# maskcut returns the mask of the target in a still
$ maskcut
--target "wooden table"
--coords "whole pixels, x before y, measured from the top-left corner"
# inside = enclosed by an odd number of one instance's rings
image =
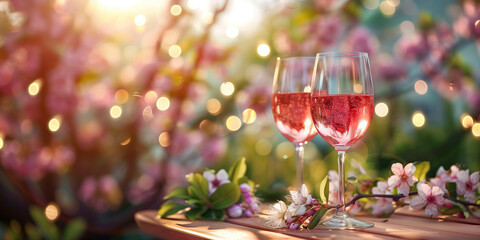
[[[405,208],[399,209],[389,218],[378,218],[366,216],[356,218],[366,221],[372,222],[376,225],[371,228],[356,230],[330,230],[318,228],[311,230],[302,230],[272,229],[264,225],[264,217],[231,219],[221,222],[196,220],[191,222],[182,215],[174,215],[166,219],[161,219],[156,217],[157,210],[147,210],[136,213],[135,219],[142,232],[163,239],[480,239],[480,220],[471,218],[467,220],[449,216],[441,216],[437,218],[425,218],[422,212],[413,212]]]

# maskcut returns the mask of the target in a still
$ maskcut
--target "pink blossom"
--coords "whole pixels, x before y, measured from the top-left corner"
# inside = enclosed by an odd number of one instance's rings
[[[443,197],[444,193],[439,187],[435,186],[431,187],[428,184],[422,183],[417,184],[418,196],[413,197],[410,204],[412,208],[417,210],[422,208],[426,206],[425,213],[426,216],[434,216],[438,215],[439,208],[443,206],[444,202],[445,201]]]
[[[477,171],[469,175],[469,170],[467,169],[468,170],[463,170],[458,172],[457,177],[457,181],[456,190],[458,195],[463,195],[467,201],[473,202],[475,199],[475,192],[479,187],[480,186],[479,179],[479,172]]]
[[[396,163],[392,165],[391,170],[392,171],[394,175],[389,178],[388,181],[389,189],[394,189],[392,188],[397,187],[399,193],[405,195],[403,196],[408,196],[410,187],[419,180],[414,176],[415,169],[416,170],[415,166],[411,163],[407,164],[404,169],[401,163]]]
[[[376,70],[381,79],[386,80],[398,80],[404,78],[407,74],[406,66],[404,64],[397,61],[391,61],[389,62],[379,62],[377,66],[376,65]]]
[[[243,213],[243,209],[240,205],[236,204],[234,205],[233,205],[227,209],[227,215],[232,218],[236,218],[241,217],[242,213]]]
[[[449,182],[455,182],[455,181],[457,177],[456,176],[459,170],[457,166],[453,165],[450,168],[450,173],[447,172],[442,166],[437,170],[436,177],[431,179],[430,180],[431,185],[440,187],[444,192],[449,192],[446,188],[446,183]]]
[[[210,195],[214,193],[218,187],[226,183],[230,183],[230,180],[228,180],[228,173],[223,169],[221,169],[221,170],[216,173],[218,174],[215,174],[210,171],[204,171],[203,175],[207,180],[209,184],[209,193]]]
[[[428,54],[430,48],[429,47],[428,42],[424,36],[418,35],[416,35],[412,37],[408,36],[405,36],[401,37],[399,41],[397,43],[397,48],[399,52],[398,54],[405,60],[409,61],[412,60],[417,60],[422,58]]]
[[[393,201],[391,198],[387,198],[377,197],[377,201],[373,204],[372,205],[372,214],[377,216],[382,214],[386,214],[392,212],[394,209],[393,205]],[[387,182],[379,181],[377,184],[377,186],[372,188],[372,194],[393,194],[388,190],[389,188],[388,184]]]
[[[367,55],[373,56],[379,47],[379,43],[377,38],[367,29],[363,27],[356,27],[350,34],[347,38],[346,43],[346,49],[347,51],[356,52],[365,52],[369,54]]]

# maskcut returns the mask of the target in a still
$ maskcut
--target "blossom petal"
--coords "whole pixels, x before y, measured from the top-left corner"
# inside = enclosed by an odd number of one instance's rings
[[[208,180],[207,181],[211,182],[211,181],[215,180],[216,177],[215,176],[212,172],[207,170],[208,171],[204,171],[203,176],[204,177]]]
[[[438,196],[442,196],[444,195],[444,191],[442,190],[437,186],[433,186],[431,192],[432,195],[436,197]]]
[[[444,174],[445,172],[445,170],[442,165],[437,171],[436,174],[436,176],[440,176]]]
[[[216,177],[219,181],[224,182],[222,181],[228,180],[228,176],[229,177],[227,172],[223,169],[221,169],[221,170],[217,172]]]
[[[404,171],[406,175],[407,173],[407,176],[413,176],[413,175],[416,170],[416,168],[412,163],[409,163],[405,166]]]
[[[396,175],[392,175],[394,176],[389,177],[388,182],[389,189],[392,189],[398,185],[400,181],[400,177]]]
[[[409,186],[406,182],[401,182],[399,186],[397,186],[398,190],[399,193],[405,195],[403,196],[408,196],[409,194],[410,187]]]
[[[423,198],[424,199],[428,198],[426,197],[430,195],[431,195],[431,190],[430,186],[424,183],[419,183],[418,185],[417,183],[417,188],[419,196]]]
[[[457,182],[465,183],[468,182],[469,178],[469,175],[468,170],[464,171],[466,170],[462,170],[457,173]]]
[[[378,183],[377,181],[377,185],[379,189],[383,191],[383,192],[388,190],[389,185],[388,183],[383,181],[379,181]]]
[[[462,182],[458,181],[457,180],[456,189],[457,195],[464,195],[466,191],[466,184]]]
[[[396,175],[402,175],[404,171],[403,167],[401,163],[394,163],[396,164],[392,164],[391,169],[392,172]]]
[[[425,215],[427,216],[434,217],[432,216],[437,216],[438,214],[438,209],[437,205],[433,204],[428,204],[426,207],[425,211]]]
[[[479,180],[479,172],[477,171],[473,173],[470,175],[470,182],[474,184],[478,182]]]
[[[419,196],[416,196],[412,198],[410,203],[410,207],[411,207],[416,210],[423,208],[425,206],[426,202],[423,198]]]

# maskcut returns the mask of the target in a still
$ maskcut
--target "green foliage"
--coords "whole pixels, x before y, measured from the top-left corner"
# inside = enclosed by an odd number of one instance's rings
[[[329,194],[329,179],[327,174],[324,179],[322,181],[320,185],[320,191],[319,189],[320,197],[323,203],[327,203],[328,202]]]
[[[70,221],[66,227],[63,234],[63,239],[67,240],[72,239],[79,239],[82,235],[85,230],[86,226],[86,224],[84,220],[80,219],[75,219],[71,221]]]
[[[307,228],[310,229],[310,230],[315,228],[318,224],[325,214],[327,212],[328,208],[322,208],[318,210],[312,218]]]
[[[40,208],[36,206],[32,206],[31,208],[30,206],[30,213],[32,218],[42,234],[45,238],[53,240],[58,239],[60,239],[60,235],[58,230],[56,226],[50,221],[47,219],[44,213]]]
[[[415,170],[414,175],[418,180],[418,181],[422,181],[422,180],[426,179],[426,175],[430,169],[430,162],[426,161],[423,161],[413,165],[416,167],[416,172]]]
[[[209,197],[209,185],[207,179],[198,173],[191,173],[186,176],[189,187],[180,187],[167,194],[164,199],[169,201],[162,204],[157,214],[163,218],[185,209],[191,208],[185,212],[185,216],[190,220],[194,220],[200,218],[208,220],[222,220],[226,217],[224,210],[241,200],[242,195],[238,184],[247,183],[253,188],[255,184],[245,176],[247,166],[244,158],[239,158],[229,170],[229,178],[231,182],[223,184],[217,188],[213,194]],[[183,202],[179,202],[171,200],[175,198],[183,200]]]
[[[457,196],[456,187],[456,183],[454,182],[447,182],[446,184],[446,188],[448,192],[449,196],[456,198]]]

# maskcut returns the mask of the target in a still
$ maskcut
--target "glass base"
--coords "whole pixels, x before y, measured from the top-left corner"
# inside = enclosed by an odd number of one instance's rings
[[[319,223],[318,227],[322,228],[333,229],[357,229],[373,227],[375,225],[372,223],[366,222],[351,218],[349,216],[347,213],[335,213],[332,217],[323,221]]]

